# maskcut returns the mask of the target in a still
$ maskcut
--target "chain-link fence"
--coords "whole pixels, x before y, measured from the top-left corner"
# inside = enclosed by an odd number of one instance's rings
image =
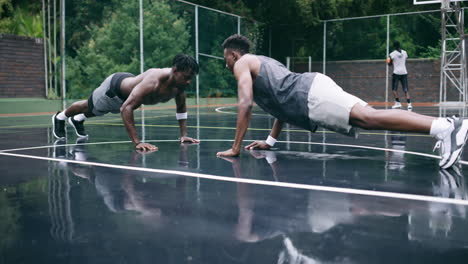
[[[125,1],[107,0],[100,4],[96,3],[90,4],[86,2],[79,8],[73,3],[64,10],[71,14],[65,17],[66,53],[64,82],[57,84],[66,89],[56,89],[70,99],[86,98],[109,75],[115,72],[129,72],[137,74],[150,68],[159,68],[170,67],[174,56],[179,53],[186,53],[196,58],[200,66],[200,72],[187,91],[188,97],[196,98],[205,97],[231,97],[237,95],[235,81],[232,75],[225,67],[221,43],[230,35],[239,33],[245,35],[252,41],[254,53],[265,54],[269,51],[266,25],[232,14],[182,1],[167,1],[133,0]]]
[[[234,77],[224,67],[221,43],[227,37],[236,33],[246,35],[253,43],[253,53],[271,55],[272,36],[267,25],[232,14],[182,1],[170,0],[130,0],[126,1],[104,0],[79,3],[60,1],[57,10],[64,10],[65,24],[65,58],[63,54],[53,59],[54,69],[63,69],[62,79],[53,90],[60,96],[76,99],[85,98],[112,72],[127,71],[136,74],[149,68],[169,67],[175,54],[182,52],[192,55],[200,62],[200,74],[187,91],[188,96],[193,98],[208,97],[228,97],[237,95]],[[313,46],[311,71],[319,71],[331,76],[344,88],[350,87],[354,90],[360,90],[367,101],[391,101],[391,69],[383,62],[392,50],[393,41],[398,40],[409,54],[410,87],[416,91],[430,88],[429,97],[423,100],[437,101],[440,75],[440,66],[435,61],[440,58],[441,36],[441,14],[439,10],[394,14],[354,18],[326,20],[313,29],[313,41],[302,40]],[[302,62],[296,57],[307,57],[310,50],[302,50],[293,47],[303,47],[299,40],[275,41],[275,47],[282,43],[289,46],[285,48],[291,50],[292,60],[291,70],[301,72],[308,67],[308,59]]]
[[[439,9],[430,11],[393,14],[375,16],[328,20],[323,22],[324,31],[323,50],[323,59],[316,68],[321,68],[321,71],[333,77],[335,81],[358,96],[368,101],[388,102],[394,100],[391,91],[391,82],[392,68],[386,65],[385,60],[393,50],[393,44],[395,40],[401,44],[401,48],[407,51],[409,57],[407,64],[410,83],[410,89],[419,100],[438,101],[438,88],[440,76],[440,66],[436,62],[436,58],[440,57],[441,23],[441,14]],[[423,99],[420,94],[426,94]]]

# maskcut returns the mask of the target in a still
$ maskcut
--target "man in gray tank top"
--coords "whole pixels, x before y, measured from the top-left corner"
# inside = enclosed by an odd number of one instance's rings
[[[266,141],[256,141],[246,146],[245,149],[270,149],[275,143],[285,122],[314,132],[318,125],[349,136],[356,136],[355,128],[361,128],[371,130],[388,130],[429,134],[438,140],[436,147],[440,148],[441,155],[440,168],[450,168],[459,159],[468,135],[468,121],[456,117],[438,118],[396,109],[386,110],[378,110],[371,107],[364,101],[346,92],[327,76],[320,73],[308,73],[300,74],[291,72],[283,65],[274,59],[249,53],[250,43],[246,37],[235,34],[226,39],[223,44],[226,66],[234,75],[238,84],[238,117],[235,138],[232,148],[222,152],[218,152],[217,156],[236,156],[240,154],[242,141],[249,125],[252,110],[253,102],[276,118],[271,132]]]

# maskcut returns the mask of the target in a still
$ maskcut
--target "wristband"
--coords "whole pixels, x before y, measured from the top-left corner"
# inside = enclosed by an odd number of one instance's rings
[[[273,147],[277,141],[276,139],[270,136],[268,136],[267,140],[264,142],[267,144],[271,147]]]
[[[176,119],[179,120],[183,119],[187,119],[187,112],[183,113],[176,113]]]

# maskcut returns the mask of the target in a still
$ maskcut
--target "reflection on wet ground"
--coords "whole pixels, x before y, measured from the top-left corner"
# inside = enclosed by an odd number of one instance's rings
[[[190,177],[163,172],[175,171],[281,183],[294,183],[321,186],[446,198],[456,201],[467,200],[466,167],[461,165],[449,170],[439,170],[432,152],[433,140],[428,137],[390,132],[363,133],[357,140],[330,133],[320,132],[313,134],[291,128],[280,137],[281,142],[274,151],[243,151],[240,158],[216,158],[215,153],[230,146],[234,132],[235,116],[215,112],[210,108],[197,120],[190,120],[189,135],[205,140],[198,144],[179,144],[176,139],[178,128],[170,117],[145,120],[146,139],[154,139],[159,151],[147,154],[136,152],[126,138],[124,128],[116,121],[104,119],[88,126],[90,139],[77,141],[70,133],[67,142],[51,140],[48,127],[8,128],[0,132],[0,149],[45,146],[40,148],[16,150],[10,153],[46,158],[42,160],[0,155],[0,263],[442,263],[465,263],[468,256],[468,233],[467,206],[462,204],[424,201],[282,187]],[[252,129],[247,135],[248,140],[265,138],[272,123],[268,116],[253,116]],[[145,171],[137,168],[157,169],[161,172]]]

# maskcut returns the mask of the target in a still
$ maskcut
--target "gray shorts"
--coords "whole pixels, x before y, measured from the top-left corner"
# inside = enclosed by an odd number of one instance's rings
[[[88,105],[93,105],[89,108],[93,114],[97,116],[101,116],[109,112],[114,113],[120,113],[120,108],[124,101],[120,98],[114,94],[109,92],[111,85],[111,81],[114,74],[112,74],[104,80],[98,88],[93,91],[92,95],[89,99]]]
[[[330,78],[323,74],[317,73],[312,84],[308,94],[308,106],[309,112],[308,114],[311,122],[328,129],[350,136],[356,136],[356,129],[349,124],[349,120],[351,109],[358,103],[365,107],[367,103],[357,97],[346,92]]]

